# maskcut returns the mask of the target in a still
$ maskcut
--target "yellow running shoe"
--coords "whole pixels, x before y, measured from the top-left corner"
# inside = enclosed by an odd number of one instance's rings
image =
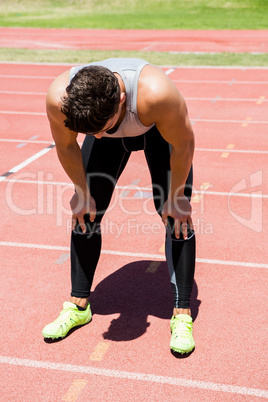
[[[67,335],[71,328],[89,323],[91,321],[92,315],[89,302],[86,311],[80,311],[76,305],[76,304],[69,302],[64,302],[63,309],[57,319],[49,324],[45,326],[42,332],[44,338],[50,338],[52,339],[63,338]]]
[[[190,353],[195,347],[195,343],[192,334],[192,330],[193,326],[192,317],[186,314],[180,314],[176,316],[172,316],[170,324],[172,336],[171,337],[170,347],[172,351],[178,352],[182,354],[186,353]]]

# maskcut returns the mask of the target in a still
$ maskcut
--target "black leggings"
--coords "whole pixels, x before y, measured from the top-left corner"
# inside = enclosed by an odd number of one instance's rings
[[[86,298],[90,295],[90,291],[95,271],[101,251],[101,231],[100,224],[103,216],[109,205],[117,181],[125,167],[132,151],[144,150],[151,176],[155,208],[160,215],[168,194],[170,170],[170,146],[163,138],[155,126],[145,134],[137,137],[119,138],[112,138],[104,137],[98,140],[93,136],[86,136],[82,148],[82,152],[88,183],[92,197],[95,199],[97,212],[95,221],[91,223],[88,215],[85,215],[87,230],[85,235],[78,224],[72,233],[71,242],[71,274],[72,288],[71,295],[75,297]],[[172,217],[170,218],[166,236],[166,255],[174,297],[174,307],[187,309],[190,305],[190,298],[193,282],[195,266],[195,235],[188,227],[188,240],[176,239],[174,234]],[[192,184],[192,168],[185,187],[185,195],[191,200]]]

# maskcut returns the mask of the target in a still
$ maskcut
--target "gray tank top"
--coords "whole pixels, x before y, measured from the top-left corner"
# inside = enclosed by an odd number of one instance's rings
[[[97,65],[105,67],[114,73],[118,73],[121,77],[124,83],[126,92],[126,112],[124,118],[116,132],[112,134],[104,133],[103,136],[112,138],[125,137],[133,137],[141,135],[148,131],[154,125],[147,127],[142,124],[137,113],[137,101],[138,79],[143,67],[149,63],[141,59],[131,58],[111,58],[99,62],[95,62],[85,65],[72,68],[70,72],[70,81],[81,68],[92,65]]]

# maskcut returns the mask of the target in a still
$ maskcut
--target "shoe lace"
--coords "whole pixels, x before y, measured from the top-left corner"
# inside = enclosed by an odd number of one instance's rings
[[[70,312],[71,308],[66,308],[61,311],[60,314],[56,320],[59,324],[66,323],[66,319],[67,320],[75,322],[74,317],[78,318],[77,314],[75,312],[71,312],[71,315]]]
[[[190,323],[180,320],[181,321],[176,321],[174,326],[173,329],[173,334],[177,337],[188,338],[191,333],[192,328],[191,323]]]

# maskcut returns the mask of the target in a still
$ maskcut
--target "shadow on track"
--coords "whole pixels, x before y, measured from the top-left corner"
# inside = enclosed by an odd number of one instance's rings
[[[155,316],[164,319],[171,319],[173,308],[173,301],[172,290],[166,262],[160,262],[160,265],[155,273],[145,272],[151,261],[138,261],[126,265],[107,277],[96,286],[95,290],[91,293],[90,300],[93,314],[105,315],[116,314],[121,314],[118,318],[112,320],[108,329],[103,335],[104,339],[115,341],[127,341],[135,339],[143,335],[150,324],[147,320],[149,315]],[[197,299],[198,291],[196,282],[194,282],[191,301],[191,306],[193,321],[197,318],[199,306],[201,302]]]

